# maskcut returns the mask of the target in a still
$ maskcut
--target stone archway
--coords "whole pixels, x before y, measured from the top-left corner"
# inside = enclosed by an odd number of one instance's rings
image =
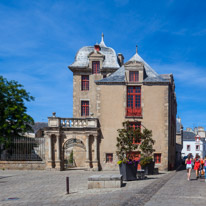
[[[83,167],[85,166],[86,154],[86,148],[83,141],[79,139],[75,138],[71,138],[67,140],[66,141],[63,146],[64,156],[64,169],[68,169],[70,167]],[[74,158],[73,164],[69,162],[70,157],[72,150],[73,152],[73,160]]]

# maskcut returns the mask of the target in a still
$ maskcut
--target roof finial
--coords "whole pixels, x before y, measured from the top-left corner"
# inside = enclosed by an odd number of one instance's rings
[[[136,55],[138,52],[138,46],[136,44]]]
[[[102,36],[101,41],[99,45],[102,47],[106,47],[106,46],[104,42],[104,35],[102,31],[102,35],[100,36]]]

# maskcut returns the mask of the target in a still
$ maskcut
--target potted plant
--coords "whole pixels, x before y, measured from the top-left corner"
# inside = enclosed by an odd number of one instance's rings
[[[137,164],[139,163],[136,161],[132,160],[132,151],[136,150],[138,147],[138,145],[133,143],[135,142],[133,141],[139,141],[140,139],[140,133],[141,135],[140,129],[135,129],[132,127],[131,127],[129,122],[127,121],[125,122],[123,122],[123,129],[118,129],[117,145],[116,143],[117,149],[116,154],[117,154],[119,161],[118,161],[120,172],[120,173],[123,177],[123,180],[127,180],[125,181],[132,180],[136,180]]]
[[[141,146],[140,144],[141,155],[140,164],[143,170],[144,169],[145,171],[145,175],[154,174],[154,169],[153,152],[156,150],[152,148],[155,142],[152,138],[152,131],[145,128],[143,131],[141,138]]]

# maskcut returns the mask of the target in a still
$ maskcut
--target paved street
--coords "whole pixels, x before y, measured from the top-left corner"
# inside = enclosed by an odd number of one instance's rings
[[[0,205],[22,205],[36,206],[43,205],[90,205],[94,206],[111,205],[145,205],[149,206],[162,205],[205,205],[206,197],[206,183],[202,180],[198,180],[186,181],[186,171],[172,172],[168,172],[157,175],[149,176],[147,180],[142,180],[126,182],[125,186],[121,188],[112,189],[87,189],[87,179],[90,175],[97,174],[114,174],[119,172],[104,172],[68,171],[59,172],[51,171],[0,171]],[[70,178],[70,188],[71,194],[66,195],[65,180],[68,175]],[[194,172],[191,177],[194,178]]]
[[[192,176],[191,181],[187,181],[186,175],[186,171],[180,171],[176,173],[176,175],[169,180],[150,200],[150,201],[145,204],[145,206],[174,206],[178,205],[179,206],[200,206],[206,205],[206,183],[204,179],[200,179],[196,180],[194,171],[192,172]]]

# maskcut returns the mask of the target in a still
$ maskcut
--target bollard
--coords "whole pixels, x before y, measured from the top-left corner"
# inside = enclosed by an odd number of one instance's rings
[[[69,177],[66,177],[66,189],[68,195],[69,193]]]

